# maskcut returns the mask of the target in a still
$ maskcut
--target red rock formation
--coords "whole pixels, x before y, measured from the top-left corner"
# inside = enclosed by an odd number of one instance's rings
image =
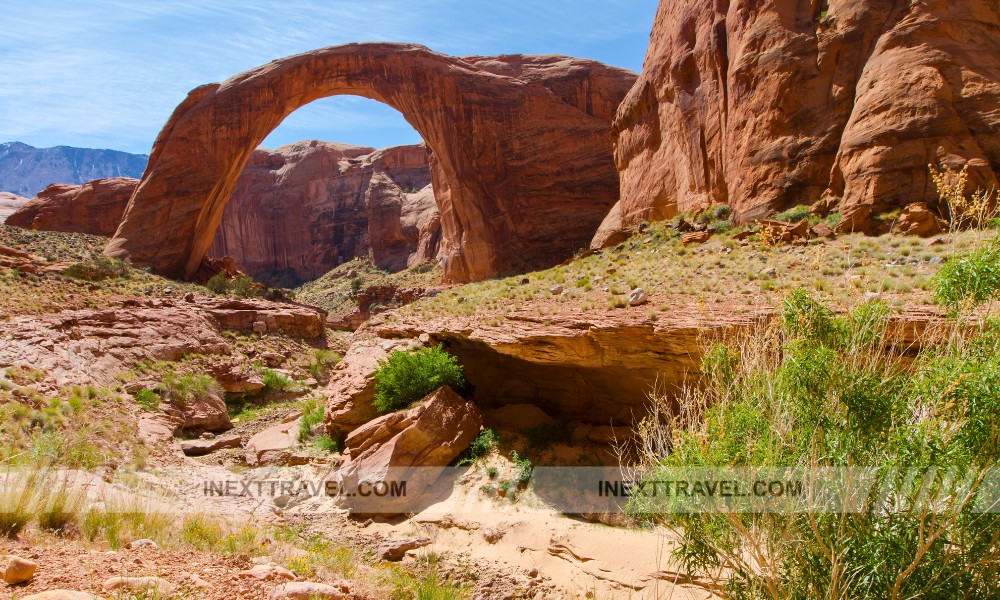
[[[254,151],[239,178],[208,255],[233,257],[240,269],[260,279],[288,286],[318,277],[345,261],[372,253],[377,265],[393,271],[437,257],[441,229],[431,191],[427,149],[423,145],[393,147],[378,152],[371,148],[305,140],[273,151],[262,149]]]
[[[739,0],[677,0],[660,2],[642,75],[618,110],[613,129],[618,138],[615,153],[622,184],[621,214],[624,226],[718,203],[731,204],[739,221],[758,219],[795,204],[814,204],[827,194],[845,215],[845,222],[862,226],[868,218],[912,202],[937,203],[926,164],[972,165],[971,187],[995,187],[1000,156],[1000,11],[994,1],[897,0],[751,3]]]
[[[124,178],[95,179],[82,185],[52,184],[9,217],[6,224],[27,229],[81,233],[108,236],[113,235],[121,221],[126,206],[138,183],[136,179]]]
[[[178,107],[154,144],[148,169],[107,252],[169,275],[192,276],[209,248],[239,174],[254,149],[289,113],[318,98],[349,93],[381,101],[399,110],[433,150],[432,177],[441,220],[445,276],[451,280],[480,279],[508,270],[559,262],[587,243],[618,196],[617,176],[611,156],[608,113],[634,78],[631,73],[584,60],[548,57],[453,58],[413,45],[372,43],[328,48],[276,61],[219,83],[196,88]]]
[[[7,218],[30,200],[9,192],[0,192],[0,224],[4,223]]]

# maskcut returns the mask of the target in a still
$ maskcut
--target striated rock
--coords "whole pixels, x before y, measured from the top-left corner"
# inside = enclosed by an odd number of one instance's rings
[[[338,472],[348,490],[358,490],[391,481],[406,481],[407,495],[400,497],[385,497],[374,499],[360,494],[356,498],[349,494],[340,498],[342,504],[358,512],[367,513],[398,514],[422,501],[422,492],[438,479],[440,472],[435,469],[422,469],[418,467],[445,467],[470,445],[482,428],[482,415],[476,406],[445,386],[431,393],[416,406],[407,410],[384,415],[352,431],[345,440],[345,454],[350,458]]]
[[[237,448],[241,446],[241,437],[234,435],[229,436],[221,436],[210,439],[184,440],[180,442],[180,446],[183,453],[188,456],[201,456],[221,449],[232,448]]]
[[[82,185],[58,184],[50,185],[9,217],[6,224],[27,229],[94,234],[104,236],[112,236],[117,229],[129,200],[138,184],[138,180],[127,178],[110,178],[91,181]]]
[[[407,538],[399,540],[389,540],[379,545],[376,552],[382,560],[391,561],[398,561],[402,560],[408,551],[417,549],[431,544],[430,538]]]
[[[3,577],[5,583],[13,585],[27,582],[33,578],[37,567],[37,563],[33,561],[19,557],[15,555],[11,555],[8,560]]]
[[[970,189],[996,187],[1000,153],[1000,11],[992,0],[971,0],[959,3],[900,0],[762,3],[680,0],[660,2],[642,74],[618,110],[613,128],[616,139],[615,155],[621,178],[621,211],[623,226],[632,226],[644,219],[667,219],[678,213],[719,203],[731,204],[737,222],[755,221],[797,204],[824,201],[824,210],[840,209],[847,218],[838,231],[867,231],[876,216],[918,201],[934,207],[937,197],[927,172],[927,164],[970,165]]]
[[[29,199],[9,192],[0,192],[0,224],[3,224],[8,217],[30,201]]]
[[[269,596],[269,600],[351,600],[350,586],[345,582],[338,582],[336,586],[314,582],[290,582],[274,587]]]
[[[435,259],[440,248],[440,221],[431,189],[428,151],[424,145],[402,146],[381,150],[336,143],[302,141],[273,150],[256,149],[241,173],[208,253],[209,257],[231,256],[240,269],[259,279],[288,288],[324,274],[344,262],[371,254],[378,266],[393,271]]]
[[[198,87],[179,105],[155,142],[147,171],[107,252],[167,275],[192,277],[210,246],[240,172],[251,153],[290,112],[317,98],[350,93],[382,101],[400,111],[422,136],[433,155],[430,162],[433,188],[440,215],[445,278],[450,281],[485,279],[500,272],[558,263],[586,244],[619,195],[610,139],[610,112],[634,81],[632,73],[586,60],[555,56],[449,57],[416,45],[369,43],[327,48],[278,60],[225,81]],[[192,154],[192,143],[202,150]]]
[[[175,403],[166,402],[162,407],[165,413],[176,420],[177,424],[176,432],[201,432],[205,431],[216,432],[232,429],[233,425],[228,414],[227,407],[224,400],[214,393]]]
[[[298,444],[299,418],[291,421],[270,427],[256,434],[250,438],[245,447],[245,458],[248,465],[253,467],[271,464],[286,464],[292,455],[292,451]]]
[[[700,244],[708,241],[712,234],[708,231],[696,231],[688,233],[681,236],[681,243],[686,245],[689,244]]]

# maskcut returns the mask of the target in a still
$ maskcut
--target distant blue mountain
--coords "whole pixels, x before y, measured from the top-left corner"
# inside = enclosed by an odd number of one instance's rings
[[[20,142],[0,143],[0,191],[6,191],[30,198],[52,183],[80,184],[94,179],[110,177],[125,177],[140,178],[148,162],[148,155],[140,155],[112,150],[79,148],[63,146],[48,148],[36,148]]]

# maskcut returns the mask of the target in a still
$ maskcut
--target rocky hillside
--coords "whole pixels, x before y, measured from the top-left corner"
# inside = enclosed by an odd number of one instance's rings
[[[82,184],[93,179],[115,177],[140,178],[145,168],[149,156],[132,154],[113,150],[94,149],[60,146],[49,148],[37,148],[18,142],[0,143],[0,191],[7,191],[26,197],[32,197],[52,183],[69,184]]]

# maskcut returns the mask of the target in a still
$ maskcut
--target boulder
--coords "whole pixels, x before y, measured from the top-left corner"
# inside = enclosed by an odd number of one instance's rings
[[[871,2],[785,2],[751,3],[662,0],[655,18],[642,74],[619,108],[612,128],[616,137],[615,156],[621,179],[621,214],[624,227],[720,203],[731,204],[737,223],[763,219],[788,206],[830,198],[825,207],[846,214],[858,206],[870,205],[874,210],[837,230],[866,231],[871,217],[917,202],[936,203],[936,189],[929,179],[927,164],[970,165],[970,188],[996,189],[1000,150],[1000,14],[993,0],[969,0],[961,3],[882,0]]]
[[[298,444],[298,435],[300,418],[292,421],[270,427],[252,436],[245,446],[245,458],[248,465],[253,467],[271,464],[286,464],[292,455],[292,451]]]
[[[686,245],[691,244],[701,244],[708,241],[711,236],[711,232],[707,231],[695,231],[693,232],[687,233],[681,236],[681,243]]]
[[[12,554],[8,559],[3,576],[4,582],[12,585],[27,582],[33,578],[37,568],[37,563],[33,561]]]
[[[224,431],[232,429],[233,425],[228,414],[227,407],[224,400],[214,393],[210,393],[193,399],[171,403],[165,403],[161,406],[166,414],[176,419],[178,432]]]
[[[326,404],[324,416],[324,424],[327,435],[339,440],[353,430],[378,417],[378,413],[372,405],[375,393],[375,384],[374,375],[382,361],[388,357],[390,351],[378,345],[357,345],[352,347],[342,360],[335,367],[326,391]]]
[[[391,561],[398,561],[402,560],[408,551],[420,548],[431,544],[430,538],[415,538],[417,537],[398,540],[391,540],[384,542],[378,546],[376,552],[382,560]]]
[[[636,288],[631,290],[627,297],[630,306],[639,306],[648,302],[649,296],[647,292],[641,288]]]
[[[296,575],[287,569],[273,565],[255,565],[254,567],[240,572],[238,577],[253,579],[260,581],[270,581],[274,580],[285,581],[295,581]]]
[[[632,233],[624,226],[621,215],[621,207],[620,202],[616,202],[601,223],[590,243],[590,249],[601,249],[615,246],[625,241]]]
[[[253,151],[287,115],[308,102],[330,95],[353,94],[377,99],[399,110],[420,134],[433,154],[429,161],[433,191],[440,216],[444,274],[448,281],[482,280],[502,272],[557,264],[588,243],[618,197],[617,174],[612,156],[611,116],[635,78],[634,74],[592,61],[560,56],[451,57],[411,44],[365,43],[326,48],[274,61],[218,84],[203,85],[190,93],[165,125],[151,153],[149,165],[107,253],[167,275],[192,277],[209,249],[241,171]],[[204,151],[191,153],[192,144]]]
[[[275,587],[268,596],[270,600],[351,600],[350,586],[345,582],[338,582],[335,586],[323,583],[303,581],[305,582],[290,582]]]
[[[351,432],[345,440],[345,454],[350,457],[339,473],[347,490],[362,490],[363,486],[371,486],[391,481],[406,481],[407,495],[400,497],[383,497],[379,498],[342,496],[341,500],[348,507],[362,513],[399,514],[427,499],[421,496],[439,478],[440,469],[423,469],[419,467],[445,467],[470,445],[482,428],[482,415],[476,406],[445,386],[431,393],[411,409],[384,415]]]
[[[234,435],[228,436],[220,436],[209,439],[185,440],[180,442],[181,449],[186,456],[199,456],[211,453],[221,449],[232,448],[237,448],[241,446],[241,437]]]
[[[170,597],[175,593],[176,587],[168,581],[162,578],[153,576],[141,577],[127,577],[117,576],[106,579],[101,586],[106,593],[121,592],[138,592],[148,594],[153,594],[159,597]]]
[[[893,231],[898,233],[923,237],[932,237],[949,230],[946,222],[928,208],[927,204],[918,202],[907,205],[892,226]]]

